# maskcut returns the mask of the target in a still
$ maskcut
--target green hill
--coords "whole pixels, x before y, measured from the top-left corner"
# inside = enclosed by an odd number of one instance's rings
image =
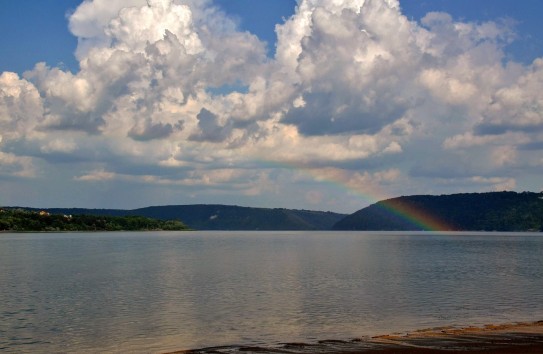
[[[141,216],[117,216],[73,214],[67,214],[61,213],[55,214],[43,210],[39,211],[16,208],[2,208],[0,211],[0,231],[16,231],[20,232],[41,231],[139,231],[162,230],[172,231],[175,230],[186,230],[187,228],[182,222],[175,220],[159,220]]]
[[[302,210],[258,208],[222,205],[200,205],[186,205],[154,206],[130,210],[108,209],[57,208],[39,209],[55,214],[123,216],[140,216],[162,220],[180,220],[190,228],[198,230],[330,230],[334,224],[347,215],[329,212]]]
[[[328,212],[301,210],[255,208],[235,206],[215,205],[180,205],[178,206],[160,206],[144,208],[135,210],[138,214],[156,218],[174,218],[182,220],[191,227],[200,230],[329,230],[334,224],[346,215]]]
[[[56,216],[42,226],[48,229],[72,230],[70,225],[59,226],[51,221],[61,222],[60,215],[92,215],[96,217],[95,221],[81,221],[89,231],[94,227],[116,229],[163,229],[170,226],[153,224],[149,221],[145,224],[145,218],[163,222],[170,220],[181,222],[189,228],[199,230],[376,230],[404,231],[429,229],[484,231],[543,231],[543,193],[491,192],[493,193],[470,193],[434,196],[426,195],[404,196],[381,201],[349,215],[327,212],[303,210],[258,208],[222,205],[186,205],[154,206],[130,210],[108,209],[60,208],[39,209],[23,208],[29,212],[45,211]],[[0,230],[6,230],[6,220],[0,218]]]
[[[493,192],[489,193],[471,193],[434,196],[427,195],[404,196],[377,202],[346,217],[334,225],[333,230],[421,230],[426,219],[433,220],[447,230],[494,231],[543,231],[543,193],[521,192]]]

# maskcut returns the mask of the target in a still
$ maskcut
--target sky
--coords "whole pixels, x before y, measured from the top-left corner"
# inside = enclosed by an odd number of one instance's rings
[[[219,204],[323,210],[350,213],[381,199],[403,195],[499,191],[539,191],[543,190],[543,26],[537,17],[543,10],[540,0],[420,0],[86,0],[24,1],[0,1],[0,205],[45,207],[134,208],[155,205],[214,203]]]

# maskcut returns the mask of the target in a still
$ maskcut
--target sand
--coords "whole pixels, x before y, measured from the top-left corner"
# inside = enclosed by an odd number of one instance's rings
[[[247,353],[280,353],[301,354],[312,353],[347,354],[370,353],[390,354],[395,353],[399,354],[418,353],[424,354],[441,353],[470,354],[489,353],[502,354],[509,353],[514,354],[518,353],[526,354],[543,353],[543,321],[495,325],[491,324],[481,327],[466,327],[462,328],[446,327],[427,329],[401,334],[388,334],[365,338],[355,339],[349,341],[331,340],[324,340],[314,343],[285,343],[272,347],[223,346],[175,352],[175,354]]]

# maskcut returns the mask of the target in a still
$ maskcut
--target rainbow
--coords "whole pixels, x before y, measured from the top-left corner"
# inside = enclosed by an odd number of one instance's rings
[[[394,199],[389,199],[381,201],[377,205],[391,214],[398,216],[425,231],[454,231],[456,228],[443,220],[433,215],[429,211],[415,206],[411,203],[404,203],[406,202],[396,198]]]
[[[310,176],[316,181],[330,184],[334,186],[355,194],[363,199],[370,204],[375,204],[387,213],[393,216],[396,216],[410,223],[418,229],[426,231],[453,231],[457,229],[454,226],[434,215],[429,211],[397,198],[390,198],[377,187],[372,188],[370,192],[357,186],[350,182],[346,174],[336,169],[319,169],[311,168],[298,164],[274,161],[265,161],[273,167],[299,171]]]

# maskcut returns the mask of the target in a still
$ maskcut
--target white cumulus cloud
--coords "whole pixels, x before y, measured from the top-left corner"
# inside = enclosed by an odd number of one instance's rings
[[[119,181],[179,189],[179,193],[204,197],[214,195],[257,197],[279,203],[301,188],[299,203],[330,201],[330,206],[338,206],[327,191],[315,192],[315,183],[330,180],[367,194],[383,195],[507,188],[537,188],[530,177],[541,173],[540,153],[543,148],[543,58],[536,58],[530,66],[505,59],[506,46],[515,40],[514,29],[507,21],[461,22],[444,13],[429,13],[418,22],[403,15],[400,1],[390,0],[299,0],[294,15],[276,26],[278,39],[274,58],[267,57],[265,43],[251,33],[243,31],[210,1],[156,0],[85,0],[69,17],[69,30],[79,39],[76,53],[81,69],[75,73],[40,63],[22,76],[8,72],[0,74],[0,175],[10,176],[50,176],[85,185],[90,181]],[[309,173],[297,175],[289,170],[298,168]],[[511,165],[524,177],[511,175]]]

